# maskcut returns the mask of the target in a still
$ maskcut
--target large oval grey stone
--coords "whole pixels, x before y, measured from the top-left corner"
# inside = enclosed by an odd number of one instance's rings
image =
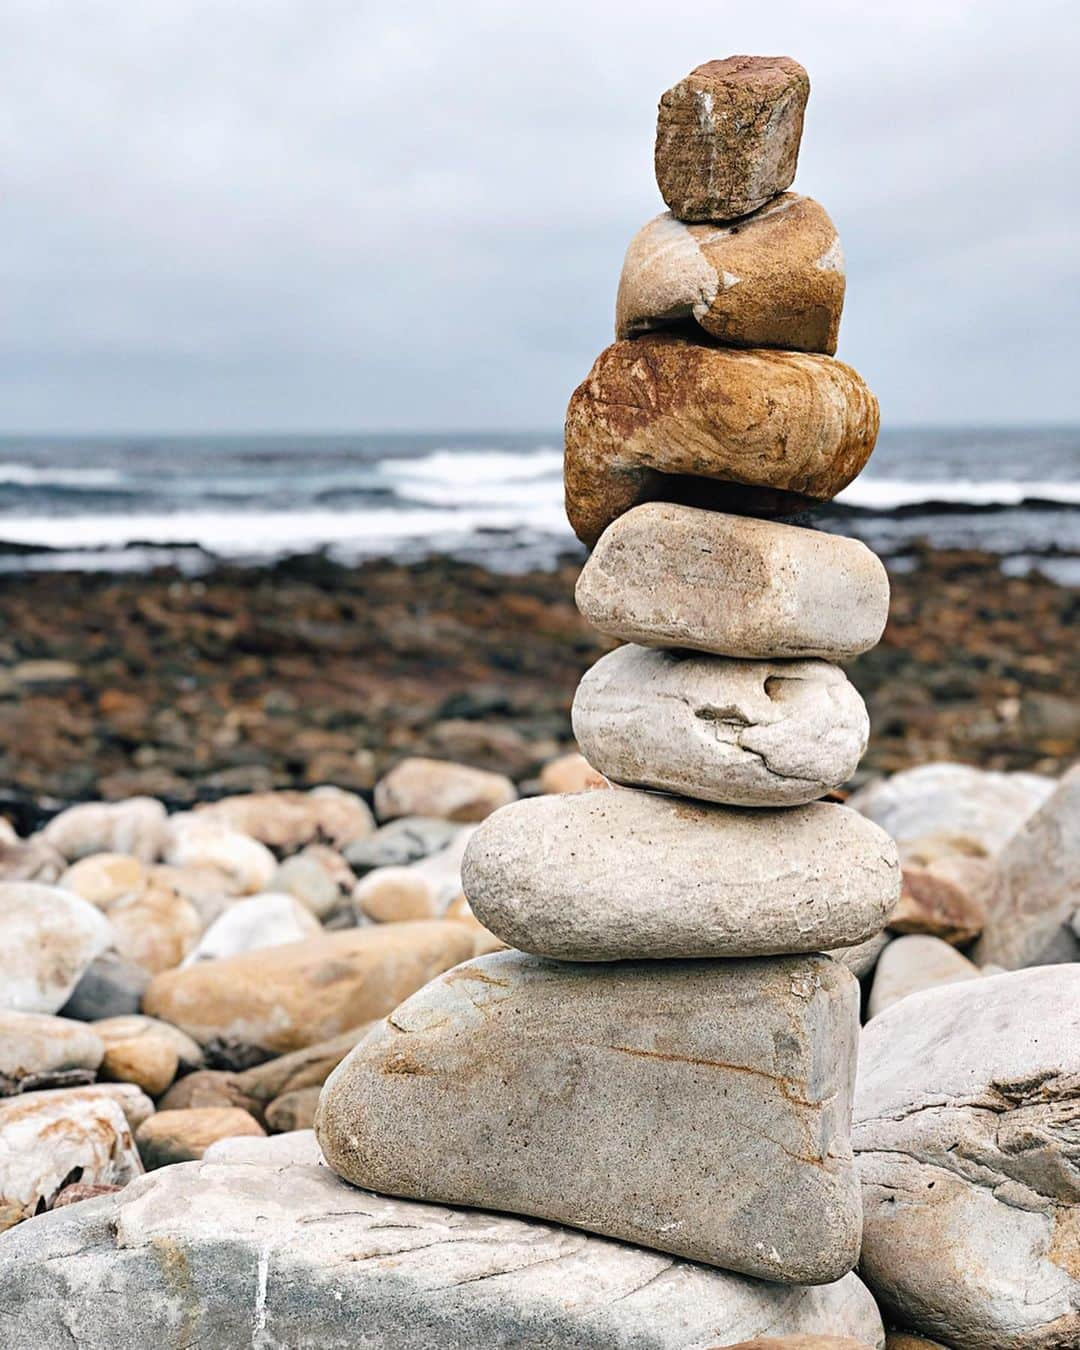
[[[72,1344],[83,1350],[145,1350],[150,1327],[162,1345],[226,1347],[410,1350],[522,1347],[537,1350],[682,1350],[733,1345],[757,1334],[844,1332],[879,1348],[885,1337],[873,1299],[854,1274],[823,1288],[803,1288],[766,1283],[545,1224],[389,1199],[347,1186],[326,1168],[267,1157],[262,1164],[230,1159],[222,1165],[207,1159],[154,1171],[116,1194],[48,1214],[0,1238],[0,1343],[15,1350]],[[215,1155],[233,1145],[258,1146],[259,1159],[279,1140],[242,1140],[213,1145]]]
[[[740,956],[815,951],[861,943],[883,927],[899,896],[900,876],[894,844],[884,832],[844,806],[816,803],[784,811],[744,810],[694,803],[656,794],[618,789],[530,799],[500,810],[479,829],[466,851],[462,884],[475,914],[486,927],[512,946],[544,956],[589,961],[647,958]]]
[[[866,1212],[860,1272],[899,1323],[955,1346],[984,1350],[1063,1347],[1080,1342],[1080,965],[1057,964],[926,990],[898,1002],[867,1024],[862,1033],[853,1132]]]
[[[887,619],[889,592],[887,573],[877,556],[856,540],[780,523],[661,502],[650,502],[627,511],[607,527],[581,572],[576,589],[577,605],[588,622],[611,636],[648,646],[681,647],[750,659],[816,657],[842,661],[876,645]]]
[[[866,747],[870,722],[861,697],[838,667],[822,661],[752,662],[628,645],[606,655],[586,673],[577,690],[572,713],[575,737],[589,762],[615,782],[660,789],[703,800],[745,806],[796,805],[812,801],[849,779]]]
[[[534,1215],[771,1280],[812,1284],[833,1281],[852,1268],[858,1255],[861,1210],[848,1149],[849,1104],[858,1026],[858,985],[848,972],[824,955],[729,962],[631,963],[605,967],[542,961],[519,952],[499,952],[464,964],[429,984],[378,1025],[331,1075],[324,1088],[315,1127],[325,1158],[346,1179],[385,1193]]]

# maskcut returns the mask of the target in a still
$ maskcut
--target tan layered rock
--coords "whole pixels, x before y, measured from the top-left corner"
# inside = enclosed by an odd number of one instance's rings
[[[157,1097],[166,1091],[181,1069],[190,1070],[202,1065],[202,1054],[197,1044],[178,1028],[148,1017],[133,1015],[105,1019],[94,1024],[94,1030],[106,1044],[100,1072],[103,1079],[135,1084],[150,1096]]]
[[[139,1126],[134,1137],[144,1166],[148,1170],[177,1163],[199,1160],[210,1145],[222,1139],[235,1137],[262,1136],[266,1133],[256,1120],[246,1112],[238,1108],[200,1109],[159,1111]]]
[[[571,398],[566,416],[564,473],[567,516],[578,537],[590,547],[612,520],[641,502],[658,499],[761,514],[792,514],[812,503],[830,500],[860,472],[873,450],[879,423],[877,400],[852,368],[830,357],[790,351],[742,350],[698,344],[679,336],[662,334],[609,345]]]
[[[114,930],[99,910],[72,892],[32,882],[5,882],[0,884],[0,1008],[14,1011],[54,1013],[64,1006],[90,963],[116,940]]]
[[[352,1028],[331,1040],[314,1044],[292,1053],[280,1056],[232,1076],[234,1085],[255,1102],[266,1103],[283,1096],[312,1087],[320,1088],[328,1075],[366,1034],[374,1023],[366,1023]]]
[[[209,1043],[279,1055],[332,1037],[386,1014],[403,999],[440,972],[474,955],[474,939],[463,924],[442,920],[394,924],[337,933],[201,964],[157,976],[144,994],[144,1011],[180,1027],[205,1047]]]
[[[844,260],[837,232],[825,209],[810,198],[786,193],[751,216],[730,226],[684,224],[668,212],[653,219],[635,235],[627,250],[616,301],[616,337],[630,338],[692,320],[721,343],[742,347],[772,347],[833,355],[836,349],[845,288]]]
[[[159,1110],[177,1111],[193,1109],[237,1107],[258,1118],[264,1106],[239,1086],[239,1074],[222,1070],[197,1070],[177,1079],[158,1101]]]
[[[1049,1350],[1080,1345],[1080,1136],[1080,967],[1073,963],[1037,967],[924,991],[896,1004],[868,1023],[861,1034],[852,1137],[862,1184],[864,1224],[860,1271],[891,1321],[951,1346],[987,1350]]]
[[[131,1134],[153,1111],[152,1103],[138,1090],[127,1085],[96,1085],[32,1092],[0,1102],[0,1231],[47,1208],[68,1181],[77,1179],[91,1184],[124,1185],[143,1171]]]
[[[685,220],[730,220],[753,211],[787,188],[794,179],[810,82],[805,69],[791,58],[738,55],[702,64],[662,95],[659,106],[655,152],[655,172],[660,193],[675,216]]]
[[[889,581],[881,561],[859,541],[797,527],[662,503],[648,503],[622,516],[607,529],[582,570],[575,590],[578,609],[593,626],[614,637],[646,646],[684,648],[749,659],[820,657],[841,662],[877,644],[888,616]]]
[[[168,831],[166,810],[158,800],[147,797],[133,797],[116,803],[92,802],[80,803],[61,812],[48,823],[38,836],[72,863],[92,854],[115,853],[133,856],[146,864],[158,860],[165,845]]]
[[[264,844],[222,822],[198,813],[181,813],[170,819],[165,857],[165,862],[177,867],[214,868],[223,874],[232,890],[237,893],[252,894],[266,890],[277,868],[276,858]]]
[[[608,788],[609,784],[602,774],[593,767],[580,753],[572,752],[547,762],[542,768],[538,780],[541,791],[545,793],[563,793]]]

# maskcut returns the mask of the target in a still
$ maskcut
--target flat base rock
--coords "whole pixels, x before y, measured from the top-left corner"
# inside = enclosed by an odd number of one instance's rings
[[[685,1350],[734,1345],[760,1334],[831,1333],[882,1347],[885,1333],[872,1298],[853,1274],[828,1287],[800,1288],[763,1283],[551,1225],[383,1198],[347,1185],[325,1167],[203,1161],[163,1169],[112,1195],[59,1210],[0,1238],[0,1344],[11,1350],[73,1344],[81,1350],[146,1350],[149,1327],[154,1345],[283,1347],[312,1350],[458,1350],[527,1346],[532,1350]]]
[[[856,813],[836,804],[813,803],[786,810],[739,810],[629,789],[535,798],[510,805],[486,821],[469,844],[463,870],[463,885],[478,920],[510,945],[542,956],[579,961],[747,956],[819,951],[863,942],[883,928],[900,892],[895,846],[885,833]]]
[[[858,985],[848,972],[826,956],[588,966],[545,961],[509,950],[476,959],[432,982],[376,1027],[326,1081],[314,1126],[325,1158],[343,1177],[382,1193],[529,1214],[778,1282],[826,1284],[852,1269],[859,1251],[860,1207],[848,1146],[849,1105],[858,1027]]]

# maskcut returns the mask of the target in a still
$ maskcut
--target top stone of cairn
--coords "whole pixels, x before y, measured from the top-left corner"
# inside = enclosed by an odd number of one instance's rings
[[[660,192],[674,216],[685,221],[729,221],[752,212],[789,187],[795,175],[805,107],[809,92],[809,77],[802,66],[788,57],[760,57],[739,55],[701,65],[660,97],[655,152],[655,171]]]

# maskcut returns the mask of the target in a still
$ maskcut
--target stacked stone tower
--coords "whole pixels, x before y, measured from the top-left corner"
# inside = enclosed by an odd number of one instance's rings
[[[843,296],[842,256],[832,223],[819,204],[786,191],[794,174],[809,80],[793,60],[739,57],[703,65],[662,97],[655,157],[658,183],[670,209],[631,241],[618,293],[617,336],[571,399],[566,428],[566,510],[590,553],[576,596],[590,623],[625,642],[585,674],[574,703],[574,728],[584,755],[617,787],[515,803],[495,813],[474,836],[465,859],[464,888],[478,918],[513,948],[455,968],[407,1001],[336,1072],[324,1093],[318,1129],[327,1160],[348,1178],[380,1192],[535,1215],[772,1281],[813,1285],[840,1279],[858,1260],[862,1212],[848,1137],[860,1009],[856,979],[826,952],[863,943],[882,929],[900,891],[895,847],[880,829],[845,807],[817,800],[850,777],[867,742],[867,712],[838,663],[874,645],[885,623],[889,589],[881,562],[860,543],[778,521],[838,492],[864,465],[877,434],[877,404],[856,373],[833,358]]]

